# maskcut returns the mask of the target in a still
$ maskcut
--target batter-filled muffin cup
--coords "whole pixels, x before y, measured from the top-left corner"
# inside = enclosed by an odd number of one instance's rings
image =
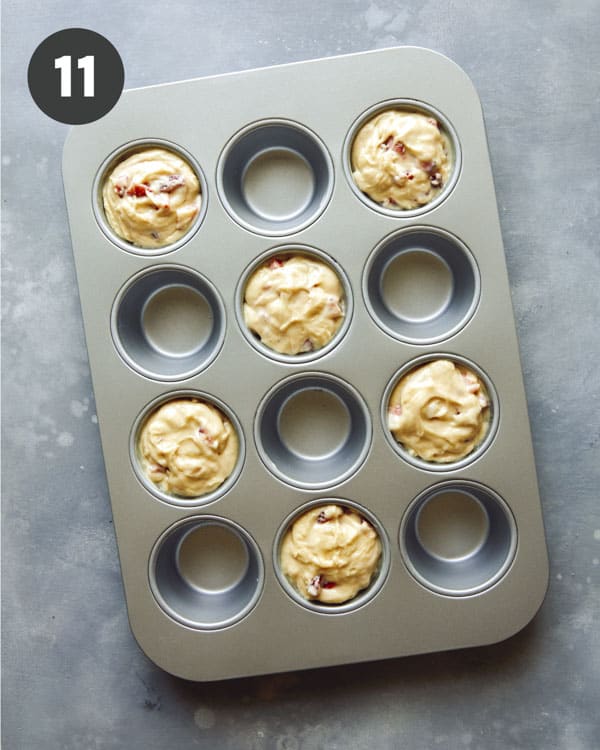
[[[139,248],[146,249],[157,249],[171,245],[179,240],[190,230],[199,214],[202,199],[199,180],[189,163],[173,151],[158,146],[137,151],[119,162],[106,176],[102,188],[102,200],[105,218],[108,225],[119,238]]]
[[[279,548],[279,566],[282,573],[297,593],[305,600],[324,604],[337,605],[350,601],[369,586],[379,571],[382,554],[382,544],[378,533],[368,520],[352,507],[332,503],[313,507],[301,514],[291,525],[284,535]]]
[[[402,377],[392,391],[389,399],[387,417],[388,427],[395,439],[409,455],[432,463],[447,464],[461,460],[477,449],[487,436],[490,428],[491,408],[490,396],[482,379],[465,365],[446,359],[437,359],[415,367]]]
[[[454,160],[450,140],[439,121],[430,113],[392,108],[381,111],[362,125],[354,138],[351,149],[351,174],[356,186],[372,200],[386,208],[402,211],[418,209],[432,202],[442,191],[448,182],[452,173]]]
[[[225,414],[214,405],[198,398],[172,398],[150,414],[140,429],[137,448],[138,462],[145,477],[161,492],[167,495],[186,498],[197,498],[213,492],[223,485],[236,468],[239,452],[239,440],[235,427]]]
[[[243,312],[244,323],[263,345],[280,354],[291,355],[305,354],[325,347],[334,337],[340,328],[344,319],[346,304],[343,286],[338,276],[330,266],[317,258],[298,253],[291,253],[269,258],[252,273],[247,282],[244,293]]]

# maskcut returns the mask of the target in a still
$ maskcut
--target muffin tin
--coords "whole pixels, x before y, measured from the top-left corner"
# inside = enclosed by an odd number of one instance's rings
[[[384,658],[491,643],[515,633],[533,617],[545,594],[549,571],[507,275],[481,108],[471,81],[454,63],[433,51],[408,47],[350,55],[126,91],[116,108],[98,122],[73,129],[65,146],[63,174],[92,375],[130,623],[141,649],[164,670],[191,680],[210,680]],[[490,432],[481,447],[455,464],[431,464],[408,457],[386,429],[387,397],[400,376],[413,366],[434,358],[449,358],[474,368],[492,395]],[[295,251],[324,258],[338,272],[346,295],[346,318],[334,340],[322,349],[291,357],[271,353],[245,329],[242,313],[244,283],[255,266],[272,255]],[[387,106],[432,112],[450,136],[455,162],[452,178],[432,203],[410,212],[380,208],[353,185],[349,157],[353,135],[366,118]],[[345,605],[323,605],[298,598],[278,568],[278,545],[290,523],[306,508],[332,502],[357,508],[376,528],[384,548],[379,569],[369,587]],[[162,493],[139,471],[135,436],[147,415],[166,400],[182,396],[202,398],[225,412],[238,432],[240,451],[235,471],[219,489],[202,498],[177,498]],[[201,211],[190,232],[171,246],[149,252],[115,238],[104,217],[100,193],[104,175],[121,158],[139,148],[158,145],[180,152],[198,173],[203,195]]]

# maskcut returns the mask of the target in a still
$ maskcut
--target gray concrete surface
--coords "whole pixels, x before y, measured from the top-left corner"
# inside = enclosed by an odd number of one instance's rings
[[[2,341],[3,453],[2,500],[2,739],[5,750],[87,750],[187,748],[238,750],[396,749],[593,750],[600,735],[600,474],[598,284],[600,278],[598,170],[600,147],[600,7],[596,0],[508,0],[503,3],[469,0],[284,2],[280,0],[138,3],[5,0],[2,6]],[[505,643],[465,651],[210,684],[189,684],[161,672],[140,651],[128,630],[62,190],[60,159],[67,128],[46,118],[31,101],[26,84],[27,63],[37,44],[51,32],[70,26],[85,26],[108,36],[123,56],[128,87],[401,44],[417,44],[438,50],[456,60],[474,80],[484,107],[519,336],[551,563],[551,582],[546,600],[534,623]]]

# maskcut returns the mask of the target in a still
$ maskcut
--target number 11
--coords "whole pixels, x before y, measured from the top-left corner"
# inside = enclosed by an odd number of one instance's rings
[[[77,59],[77,69],[83,69],[83,96],[93,98],[95,93],[94,68],[94,56],[90,55]],[[68,98],[72,96],[71,78],[71,55],[66,55],[54,60],[54,68],[60,70],[60,97]]]

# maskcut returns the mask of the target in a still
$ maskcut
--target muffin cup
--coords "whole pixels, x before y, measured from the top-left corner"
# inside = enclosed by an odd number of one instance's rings
[[[451,337],[467,324],[477,308],[480,294],[480,280],[478,268],[471,253],[462,242],[447,232],[433,227],[411,227],[399,231],[384,239],[373,251],[366,264],[363,279],[363,293],[366,305],[374,321],[390,336],[408,343],[426,345]]]
[[[413,500],[403,519],[400,530],[400,546],[403,558],[410,572],[422,585],[436,592],[450,596],[469,596],[489,588],[499,581],[509,568],[515,554],[517,545],[517,529],[512,513],[503,499],[492,490],[473,481],[444,482],[428,489]]]
[[[154,546],[149,560],[149,582],[154,597],[165,613],[178,622],[191,628],[202,630],[222,629],[231,626],[249,614],[259,600],[264,584],[264,565],[259,548],[248,532],[232,521],[214,516],[201,516],[184,519],[167,529]]]
[[[348,331],[353,313],[353,297],[350,283],[346,274],[340,265],[332,258],[322,251],[312,247],[289,244],[273,248],[262,254],[247,267],[241,277],[236,290],[236,317],[241,331],[246,339],[256,350],[269,359],[288,364],[304,365],[323,356],[335,348]],[[322,262],[334,271],[340,282],[343,290],[344,316],[342,322],[330,341],[324,346],[313,351],[291,355],[280,353],[262,343],[259,337],[251,331],[245,323],[243,309],[246,286],[254,273],[271,258],[280,257],[303,256],[316,261]]]
[[[111,153],[100,166],[93,183],[92,192],[92,204],[95,217],[100,228],[110,241],[121,249],[136,255],[153,256],[169,253],[177,249],[188,242],[197,231],[204,219],[208,206],[208,189],[206,179],[200,165],[190,152],[169,141],[160,139],[140,139],[128,143],[120,147]],[[181,238],[174,242],[159,248],[145,248],[139,247],[129,242],[118,235],[109,224],[105,215],[102,192],[105,181],[115,167],[121,162],[132,155],[153,148],[161,148],[172,152],[187,162],[197,177],[200,187],[200,210],[188,230]]]
[[[383,526],[371,512],[358,503],[346,499],[334,498],[319,498],[306,503],[289,514],[278,529],[273,543],[273,565],[276,576],[285,593],[296,603],[312,612],[330,615],[340,615],[355,611],[370,602],[384,586],[389,572],[391,557],[389,541]],[[286,533],[292,525],[299,517],[312,508],[333,504],[350,508],[365,517],[378,534],[382,550],[377,570],[368,586],[349,601],[338,604],[326,604],[304,598],[289,581],[281,569],[280,562],[280,548]]]
[[[168,504],[185,507],[191,507],[205,505],[214,501],[226,494],[233,486],[241,474],[245,459],[245,443],[243,431],[239,420],[229,407],[213,396],[198,391],[184,390],[164,394],[151,402],[144,408],[135,421],[131,430],[129,444],[130,458],[133,469],[139,481],[152,495]],[[211,405],[220,411],[231,423],[236,433],[238,440],[238,456],[233,470],[220,486],[211,492],[195,497],[180,496],[162,491],[146,474],[140,460],[138,447],[140,434],[148,418],[160,407],[173,400],[193,398]]]
[[[220,157],[217,172],[217,186],[222,203],[232,218],[246,229],[263,235],[279,236],[293,233],[311,224],[325,209],[331,197],[334,181],[332,160],[325,146],[313,132],[299,123],[280,119],[269,119],[249,125],[238,132],[226,146]]]
[[[375,211],[394,218],[410,218],[429,212],[441,204],[455,187],[460,174],[462,160],[460,142],[454,128],[448,119],[439,111],[428,104],[415,100],[403,99],[392,99],[376,104],[361,114],[352,125],[345,138],[343,149],[343,165],[345,176],[352,191],[364,205]],[[351,153],[355,138],[362,127],[370,120],[385,110],[396,110],[421,113],[435,118],[438,122],[449,140],[453,164],[450,178],[438,195],[425,205],[412,209],[396,209],[385,207],[381,204],[373,200],[356,185],[352,175],[352,162]]]
[[[255,420],[255,440],[260,457],[269,471],[284,482],[303,489],[319,489],[342,483],[358,470],[367,457],[372,440],[372,427],[367,406],[356,389],[339,378],[323,373],[313,372],[293,376],[279,383],[267,393],[259,406]]]
[[[117,294],[111,313],[111,332],[116,349],[125,362],[133,369],[148,378],[163,381],[184,380],[207,368],[220,351],[225,335],[226,325],[224,305],[215,287],[197,271],[181,266],[162,265],[144,269],[128,281]]]
[[[500,416],[500,408],[497,393],[490,379],[482,369],[466,358],[454,354],[442,353],[434,353],[421,356],[407,363],[396,372],[387,385],[382,398],[380,416],[385,437],[394,452],[411,465],[429,472],[447,472],[456,471],[476,461],[486,452],[493,441],[498,428]],[[396,440],[388,425],[388,412],[390,399],[394,389],[402,378],[413,370],[434,360],[448,360],[465,367],[472,371],[482,382],[486,389],[490,402],[489,406],[490,414],[487,431],[483,439],[469,454],[458,460],[449,462],[439,462],[429,461],[413,455]]]

